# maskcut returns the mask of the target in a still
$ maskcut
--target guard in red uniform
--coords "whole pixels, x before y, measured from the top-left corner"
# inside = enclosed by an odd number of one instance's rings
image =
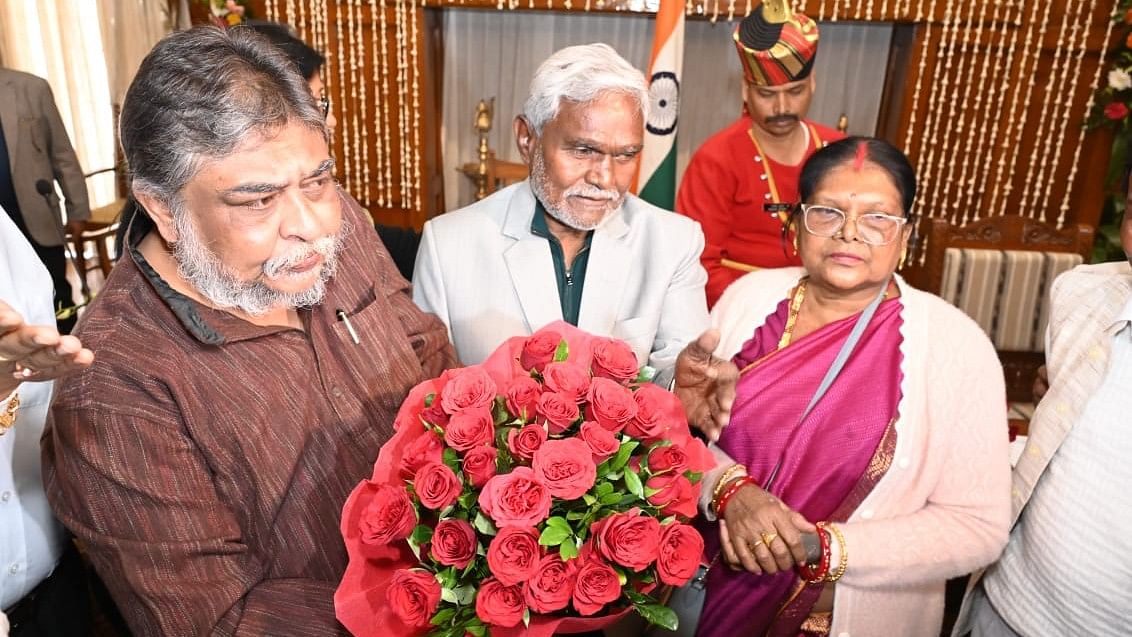
[[[707,240],[701,260],[708,273],[707,296],[709,307],[714,305],[729,284],[747,272],[757,268],[780,267],[801,264],[793,249],[793,235],[784,235],[784,225],[791,208],[799,202],[798,180],[804,161],[819,147],[845,137],[841,132],[804,119],[816,86],[812,69],[819,37],[816,23],[804,15],[792,13],[787,0],[767,0],[735,28],[733,36],[744,70],[744,114],[735,122],[710,138],[695,154],[685,171],[676,202],[676,210],[700,222]]]

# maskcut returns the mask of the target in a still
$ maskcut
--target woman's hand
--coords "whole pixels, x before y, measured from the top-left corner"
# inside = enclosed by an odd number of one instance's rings
[[[60,335],[54,326],[32,326],[25,323],[23,317],[6,303],[0,300],[0,401],[25,381],[35,382],[52,380],[70,372],[89,366],[93,360],[93,352],[83,348],[81,342],[74,336]]]
[[[720,526],[722,552],[727,563],[734,568],[741,567],[750,572],[771,574],[792,569],[796,564],[805,563],[807,558],[801,539],[801,532],[813,533],[817,529],[799,513],[792,510],[777,498],[752,483],[744,486],[732,496],[727,505]]]

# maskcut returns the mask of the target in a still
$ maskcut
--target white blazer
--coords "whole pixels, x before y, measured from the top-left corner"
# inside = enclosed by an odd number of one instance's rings
[[[425,224],[413,275],[413,298],[424,311],[435,313],[449,327],[449,335],[463,364],[478,364],[508,338],[530,333],[562,317],[549,241],[530,232],[536,201],[528,181],[522,181],[465,208],[436,217]],[[593,233],[577,327],[594,334],[611,336],[628,342],[640,363],[661,369],[672,365],[679,351],[709,326],[705,293],[706,273],[699,260],[705,241],[698,222],[656,207],[628,194],[620,211]]]

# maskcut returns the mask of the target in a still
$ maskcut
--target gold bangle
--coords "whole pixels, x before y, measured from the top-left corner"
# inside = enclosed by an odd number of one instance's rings
[[[736,463],[727,468],[720,477],[713,490],[712,501],[713,505],[719,498],[727,483],[731,481],[739,471],[746,471],[746,467],[742,464]]]
[[[843,535],[839,528],[835,525],[830,523],[820,522],[816,526],[827,530],[835,536],[840,548],[839,563],[836,569],[832,572],[828,574],[825,581],[831,583],[837,582],[844,574],[846,570],[848,557],[847,550],[847,546]]]
[[[0,436],[6,434],[14,425],[18,409],[20,405],[20,400],[18,392],[14,392],[11,396],[5,409],[0,414]]]

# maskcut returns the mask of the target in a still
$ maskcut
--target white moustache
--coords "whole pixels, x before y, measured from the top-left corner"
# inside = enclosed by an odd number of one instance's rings
[[[338,237],[333,235],[322,237],[297,249],[292,253],[271,259],[263,264],[263,274],[268,278],[277,278],[288,270],[316,254],[326,258],[330,257],[336,250]]]

